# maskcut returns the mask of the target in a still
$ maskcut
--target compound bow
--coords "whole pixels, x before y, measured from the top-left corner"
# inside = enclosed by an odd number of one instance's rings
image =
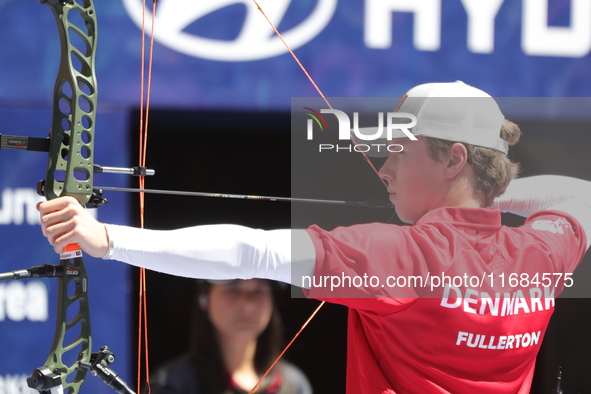
[[[51,133],[48,140],[36,138],[19,139],[27,145],[16,147],[10,145],[10,136],[3,136],[1,148],[49,151],[46,179],[38,184],[38,192],[49,200],[62,196],[72,196],[83,205],[96,206],[106,203],[100,190],[93,187],[93,173],[104,170],[94,164],[94,135],[97,100],[97,86],[94,68],[97,34],[97,23],[93,0],[39,0],[51,9],[57,23],[61,46],[61,56],[59,70],[54,89]],[[36,277],[58,277],[59,284],[56,332],[50,353],[44,366],[36,369],[27,381],[29,386],[44,394],[78,394],[88,370],[99,376],[118,393],[134,393],[108,366],[115,360],[113,354],[104,346],[99,353],[91,353],[92,346],[88,294],[88,279],[80,248],[74,243],[60,257],[60,266],[46,265],[0,275],[0,280]],[[253,1],[330,108],[330,104],[268,18],[257,1]],[[141,166],[125,171],[135,175],[150,175],[154,173]],[[77,353],[77,360],[70,365],[65,365],[64,356]],[[304,325],[302,330],[321,307],[323,302]],[[154,9],[152,15],[154,21]]]
[[[93,0],[40,0],[52,10],[58,29],[61,47],[61,58],[53,96],[52,125],[49,139],[3,136],[0,148],[43,151],[48,151],[48,162],[45,180],[38,183],[37,191],[49,200],[62,196],[71,196],[83,205],[96,207],[107,202],[101,196],[101,191],[93,188],[93,173],[97,171],[93,161],[94,153],[94,137],[97,97],[97,89],[94,65],[97,35],[97,23]],[[42,367],[35,369],[26,384],[44,394],[79,394],[88,369],[119,393],[134,393],[108,366],[114,361],[114,356],[106,346],[97,353],[91,353],[92,344],[88,292],[88,279],[81,250],[76,244],[68,245],[61,257],[59,266],[45,265],[0,275],[0,280],[46,277],[58,277],[58,299],[55,336],[48,358]]]

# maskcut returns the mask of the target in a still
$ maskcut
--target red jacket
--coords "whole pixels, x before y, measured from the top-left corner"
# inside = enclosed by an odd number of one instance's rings
[[[554,297],[574,281],[569,277],[582,259],[586,249],[585,234],[577,222],[565,213],[548,211],[531,215],[522,227],[515,228],[502,226],[499,210],[465,208],[441,208],[428,213],[412,226],[401,226],[373,223],[326,231],[314,226],[307,229],[315,245],[317,259],[314,277],[308,279],[311,285],[309,297],[349,306],[347,380],[347,394],[398,393],[529,393],[537,354],[554,307]]]

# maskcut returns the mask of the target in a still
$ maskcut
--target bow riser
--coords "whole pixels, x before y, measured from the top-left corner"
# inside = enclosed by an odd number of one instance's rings
[[[52,119],[52,130],[50,138],[50,150],[44,192],[48,200],[61,196],[72,196],[85,205],[91,197],[93,186],[93,162],[95,111],[97,103],[97,88],[94,64],[96,49],[97,26],[94,6],[91,0],[84,0],[83,6],[71,0],[61,2],[53,0],[48,0],[44,4],[50,7],[54,15],[58,29],[62,49],[59,69],[54,90],[54,103]]]
[[[54,89],[52,122],[46,179],[41,189],[48,200],[62,196],[72,196],[84,205],[90,200],[93,192],[93,177],[94,133],[97,98],[96,76],[94,70],[94,62],[96,50],[97,26],[95,9],[92,0],[46,0],[41,3],[51,8],[58,28],[61,47],[61,59]],[[61,390],[67,394],[78,394],[88,370],[79,363],[89,363],[91,358],[91,336],[88,294],[88,280],[81,250],[71,250],[62,255],[60,261],[64,275],[58,279],[58,304],[56,322],[56,332],[50,354],[42,370],[49,371],[61,377]],[[51,392],[44,388],[41,393]]]

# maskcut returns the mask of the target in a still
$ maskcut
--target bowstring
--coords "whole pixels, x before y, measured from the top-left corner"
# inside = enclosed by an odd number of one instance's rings
[[[253,0],[254,3],[263,16],[267,21],[277,36],[279,38],[305,75],[326,104],[330,109],[334,109],[328,100],[309,73],[285,40],[274,24],[266,14],[260,5],[257,0]],[[296,339],[319,311],[326,302],[322,301],[300,329],[268,369],[262,376],[256,384],[249,392],[249,394],[253,394],[255,391]],[[367,155],[363,152],[360,152],[365,160],[383,184],[387,187],[385,180],[380,176],[378,171]],[[351,139],[355,145],[357,143],[355,137],[351,135]]]
[[[146,10],[147,0],[143,0],[142,12],[141,39],[141,60],[140,83],[140,109],[139,132],[139,166],[146,168],[147,143],[151,89],[155,22],[156,0],[153,0],[151,18],[151,36],[149,46],[149,55],[147,69],[147,82],[146,79],[146,55],[145,51],[146,45],[145,34]],[[141,372],[142,350],[144,354],[145,372],[146,380],[147,394],[151,393],[149,366],[148,337],[147,306],[147,293],[146,272],[145,268],[139,268],[139,297],[138,320],[138,379],[137,383],[138,387],[137,392],[141,392]],[[140,222],[140,228],[145,228],[145,195],[142,191],[139,196]],[[145,188],[145,176],[139,175],[139,186],[141,189]]]
[[[328,100],[304,66],[285,40],[274,24],[266,14],[260,5],[257,0],[253,0],[254,3],[263,16],[267,21],[277,36],[279,38],[305,75],[327,105],[331,110],[334,109]],[[378,171],[365,152],[361,151],[362,156],[383,184],[387,187],[385,180],[380,176]],[[357,145],[357,140],[352,134],[350,137],[353,143]]]
[[[306,321],[284,349],[275,360],[268,369],[262,376],[253,388],[249,392],[248,394],[253,394],[262,382],[283,356],[284,354],[303,331],[319,311],[325,303],[325,301],[322,301]]]
[[[144,92],[145,80],[145,13],[147,0],[143,0],[142,21],[142,33],[140,107],[140,166],[146,167],[147,137],[152,73],[156,0],[153,0],[151,19],[151,35],[149,51],[147,92]],[[140,268],[140,296],[138,350],[138,392],[141,391],[140,373],[141,365],[142,337],[144,337],[145,347],[145,367],[148,394],[151,392],[149,374],[148,351],[147,312],[146,276],[144,268]],[[268,17],[257,0],[252,0],[256,6],[298,65],[315,89],[330,109],[334,109],[324,94],[273,23]],[[326,301],[322,301],[310,316],[253,388],[248,393],[253,393],[301,333],[324,305]],[[387,186],[384,180],[365,152],[360,152],[365,160],[383,184]],[[140,195],[140,227],[144,229],[144,194],[143,191]],[[144,189],[145,176],[139,176],[140,189]],[[356,139],[351,135],[351,141],[357,144]],[[146,100],[144,107],[144,96]]]

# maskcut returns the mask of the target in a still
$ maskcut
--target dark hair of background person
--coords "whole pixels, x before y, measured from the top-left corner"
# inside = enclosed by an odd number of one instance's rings
[[[231,377],[226,371],[221,355],[221,351],[217,337],[217,332],[210,319],[206,308],[202,306],[207,303],[199,301],[204,297],[208,297],[212,284],[204,280],[198,280],[197,285],[197,298],[194,304],[194,313],[192,313],[190,346],[191,354],[194,358],[203,392],[210,394],[222,394],[230,387]],[[283,327],[279,312],[275,301],[278,283],[270,282],[273,298],[273,308],[270,321],[268,325],[258,338],[254,362],[255,370],[261,377],[280,354],[283,341]],[[265,382],[274,374],[270,373]]]

